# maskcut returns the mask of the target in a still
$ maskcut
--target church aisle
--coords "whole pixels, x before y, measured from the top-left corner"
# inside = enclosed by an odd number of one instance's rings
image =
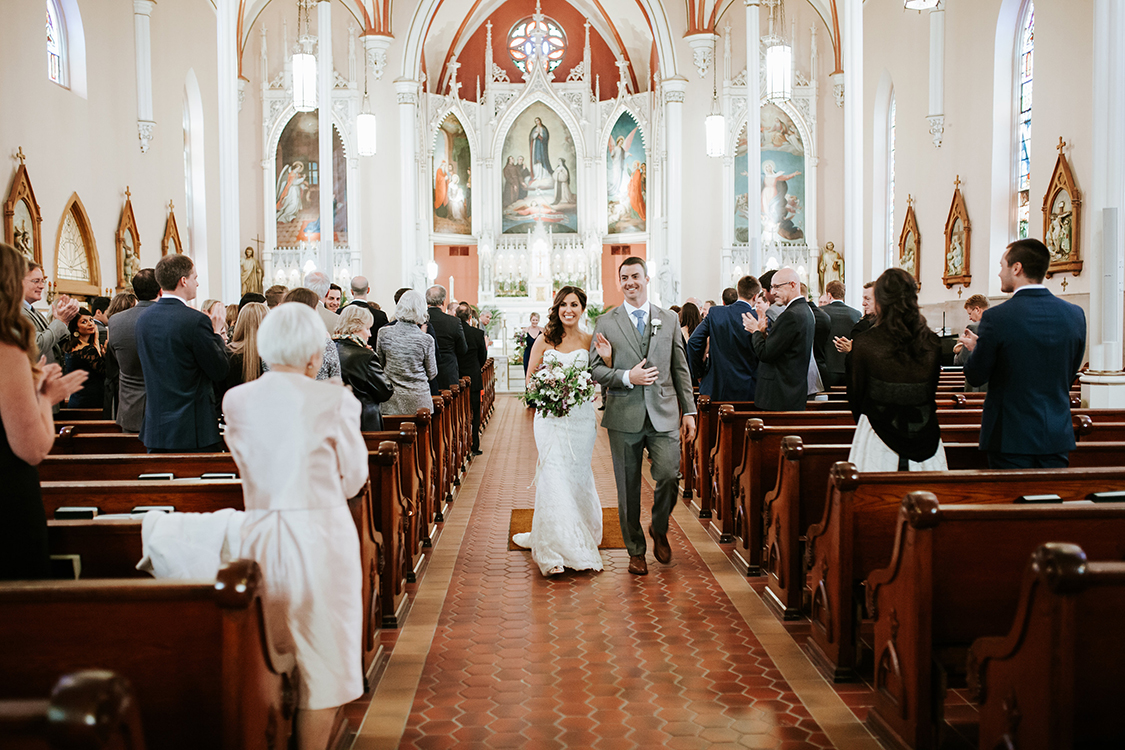
[[[675,558],[668,567],[651,560],[648,577],[628,575],[625,549],[603,550],[604,572],[572,572],[544,580],[527,552],[507,550],[511,510],[533,507],[535,458],[531,412],[512,396],[501,396],[483,441],[485,454],[470,468],[419,588],[418,595],[357,737],[355,749],[481,747],[590,748],[656,747],[685,748],[777,748],[878,747],[829,685],[817,676],[794,642],[682,504],[674,514],[669,536]],[[600,429],[592,467],[603,507],[616,505],[607,435]],[[644,484],[645,526],[653,492]]]

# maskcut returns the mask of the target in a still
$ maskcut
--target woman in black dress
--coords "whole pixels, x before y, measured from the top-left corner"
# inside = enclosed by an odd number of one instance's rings
[[[21,311],[24,297],[23,282],[28,270],[24,257],[11,246],[0,244],[0,373],[0,434],[0,512],[4,519],[0,526],[0,581],[48,577],[47,523],[35,466],[49,453],[54,437],[52,407],[80,389],[87,376],[83,370],[64,376],[59,365],[46,365],[38,355],[33,324]]]
[[[530,354],[535,342],[543,332],[539,325],[540,317],[538,313],[532,313],[530,317],[530,325],[525,328],[523,332],[524,336],[523,364],[526,378],[529,365]]]
[[[383,430],[380,404],[390,399],[394,391],[375,352],[368,344],[374,319],[370,311],[361,306],[351,305],[343,309],[333,337],[339,353],[342,379],[362,405],[361,418],[361,430],[365,432]]]
[[[858,425],[848,460],[861,471],[939,471],[947,468],[936,412],[936,393],[940,370],[940,341],[929,328],[918,307],[916,282],[905,270],[894,268],[886,271],[875,281],[874,292],[875,325],[854,338],[851,355],[851,378],[848,391],[850,406]]]
[[[70,408],[102,408],[104,403],[105,364],[104,343],[100,341],[92,312],[88,309],[82,308],[69,324],[70,335],[69,346],[65,361],[65,372],[69,373],[79,370],[87,371],[88,377],[83,389],[71,396],[66,405]]]

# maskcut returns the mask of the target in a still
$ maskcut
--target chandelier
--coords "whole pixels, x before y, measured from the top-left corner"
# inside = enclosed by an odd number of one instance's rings
[[[777,101],[790,100],[792,91],[793,63],[792,48],[782,35],[775,33],[775,9],[778,16],[778,25],[784,28],[784,7],[783,0],[763,0],[770,8],[769,34],[761,39],[766,47],[765,61],[766,77],[764,95],[768,101]]]
[[[313,50],[313,38],[310,33],[309,0],[298,0],[298,40],[292,58],[292,68],[294,107],[298,112],[308,112],[317,109],[317,62]],[[302,34],[302,14],[305,28]]]

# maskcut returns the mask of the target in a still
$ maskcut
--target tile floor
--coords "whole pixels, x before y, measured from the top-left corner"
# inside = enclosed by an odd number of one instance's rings
[[[402,630],[384,635],[390,657],[375,691],[349,707],[349,716],[359,728],[355,750],[383,748],[523,747],[544,748],[879,748],[861,723],[871,702],[869,685],[832,686],[821,678],[801,652],[807,625],[780,622],[755,593],[760,587],[737,573],[728,558],[729,550],[715,543],[687,505],[678,505],[669,534],[674,558],[666,567],[649,558],[648,577],[628,575],[626,550],[603,550],[604,572],[573,573],[544,580],[526,551],[508,551],[506,539],[511,509],[534,506],[532,414],[512,396],[499,396],[496,413],[482,438],[485,453],[470,468],[419,583],[411,586],[412,606]],[[600,431],[592,469],[604,507],[617,504],[606,432]],[[642,503],[651,506],[651,485],[645,484]],[[956,711],[973,708],[955,694]]]

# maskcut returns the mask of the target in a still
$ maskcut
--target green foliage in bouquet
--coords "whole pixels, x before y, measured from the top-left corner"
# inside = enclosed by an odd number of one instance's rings
[[[532,375],[526,391],[519,397],[527,404],[534,407],[538,413],[544,416],[565,417],[574,408],[593,399],[596,385],[591,373],[584,367],[547,363]]]

